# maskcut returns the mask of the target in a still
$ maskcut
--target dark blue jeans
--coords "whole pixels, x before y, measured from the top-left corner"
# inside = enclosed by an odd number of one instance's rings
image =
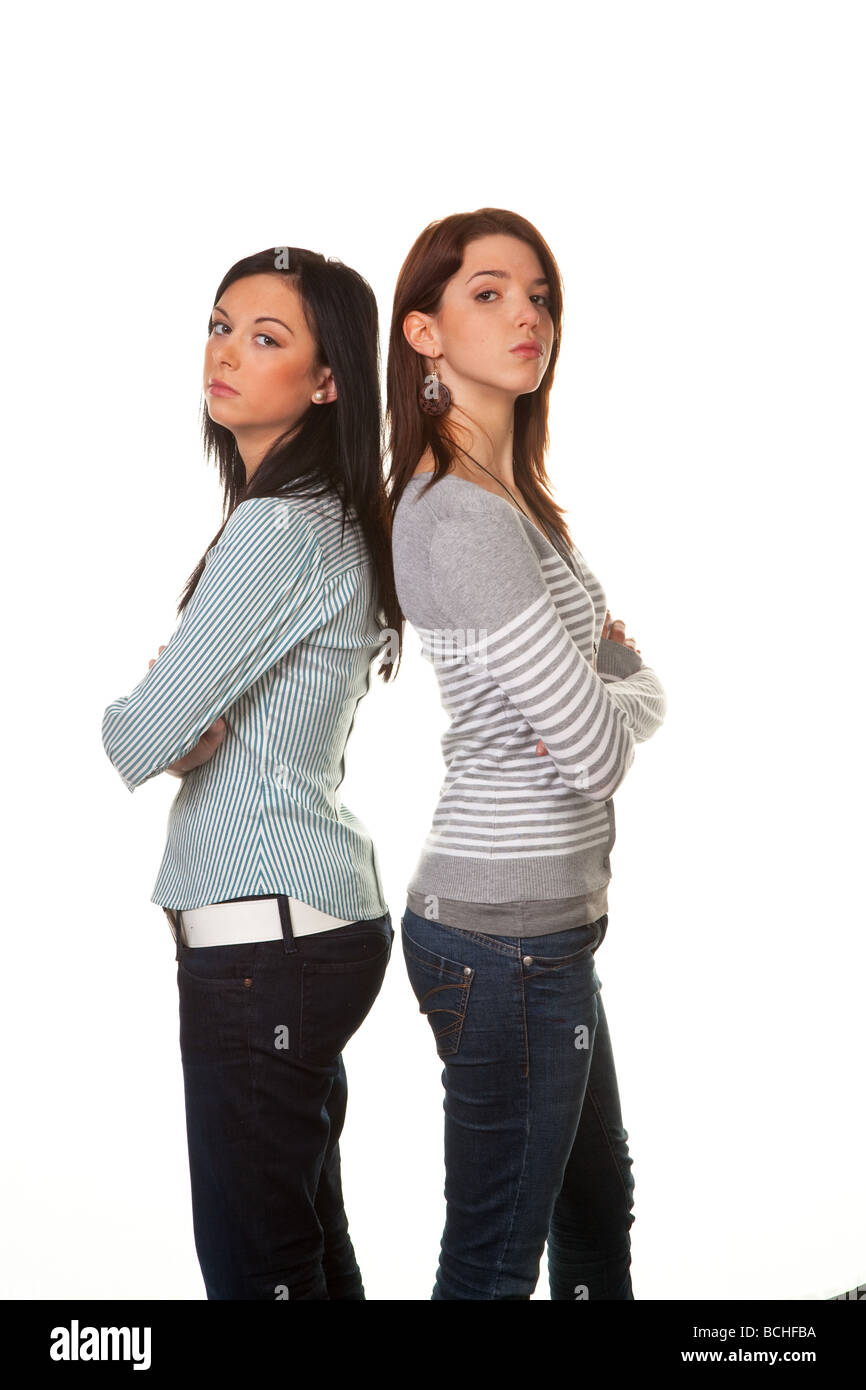
[[[410,983],[443,1059],[446,1219],[432,1299],[471,1300],[527,1300],[536,1287],[542,1254],[547,1241],[551,1300],[632,1300],[630,1239],[634,1187],[610,1041],[593,957],[607,930],[607,914],[591,924],[536,937],[508,938],[455,928],[419,916],[407,907],[402,923],[402,944]]]
[[[284,940],[211,947],[177,946],[180,1028],[195,1242],[208,1299],[364,1300],[365,1295],[343,1205],[339,1143],[346,1111],[347,1080],[341,1052],[369,1012],[381,988],[394,937],[390,915],[299,938],[292,936],[288,900],[279,895],[280,900]]]

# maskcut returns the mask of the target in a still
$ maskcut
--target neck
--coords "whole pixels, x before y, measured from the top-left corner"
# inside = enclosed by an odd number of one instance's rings
[[[467,453],[458,452],[457,456],[467,476],[477,480],[480,471],[466,454],[471,455],[474,460],[506,486],[513,490],[515,486],[513,471],[514,429],[514,400],[499,390],[483,387],[469,381],[458,386],[461,405],[453,404],[449,417],[454,422],[457,441]]]
[[[249,482],[273,443],[284,431],[284,429],[275,432],[273,425],[268,426],[253,426],[246,428],[239,428],[234,431],[235,441],[245,469],[247,484]]]

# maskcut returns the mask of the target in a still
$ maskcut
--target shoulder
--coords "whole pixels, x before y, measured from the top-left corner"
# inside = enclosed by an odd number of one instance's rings
[[[395,564],[400,565],[410,557],[412,570],[423,564],[455,581],[458,575],[470,577],[480,571],[507,571],[510,566],[539,568],[538,558],[518,512],[505,500],[471,482],[448,475],[429,488],[419,484],[417,474],[402,495],[395,512],[392,535]]]
[[[547,589],[541,558],[518,512],[504,501],[470,483],[465,490],[470,494],[464,504],[452,507],[434,519],[429,530],[429,566],[432,588],[440,603],[450,611],[456,598],[469,611],[484,605],[492,615],[535,600]]]
[[[337,492],[330,490],[315,495],[298,494],[291,497],[292,513],[292,524],[305,525],[316,544],[322,561],[324,578],[338,578],[353,569],[372,566],[372,559],[366,537],[354,506],[345,507]]]
[[[508,502],[474,483],[448,474],[430,487],[427,475],[415,474],[407,485],[396,508],[394,520],[394,530],[413,524],[456,535],[496,536],[519,543],[524,534],[519,515]]]
[[[311,505],[316,500],[303,495],[294,496],[287,494],[280,496],[269,496],[248,498],[236,506],[230,517],[230,524],[239,518],[238,524],[254,527],[276,524],[280,518],[298,519],[302,524],[306,522],[311,514]]]
[[[250,498],[243,501],[233,510],[225,526],[216,548],[234,553],[242,552],[265,559],[276,556],[290,561],[304,555],[308,558],[319,549],[319,539],[316,528],[305,509],[294,498],[268,496]]]
[[[430,524],[437,554],[447,560],[450,553],[469,561],[473,555],[512,558],[515,554],[534,556],[534,549],[518,512],[505,500],[476,485],[457,479],[453,487],[432,505],[430,512]]]

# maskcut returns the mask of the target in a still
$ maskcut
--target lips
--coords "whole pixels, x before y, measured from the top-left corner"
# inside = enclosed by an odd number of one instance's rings
[[[236,390],[224,382],[217,379],[212,379],[209,384],[208,388],[211,394],[221,396],[233,396],[239,394]]]
[[[533,357],[542,357],[544,349],[541,344],[531,343],[520,344],[511,350],[513,354],[528,358]]]

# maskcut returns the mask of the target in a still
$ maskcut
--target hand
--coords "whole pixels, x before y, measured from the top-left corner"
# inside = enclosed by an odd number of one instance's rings
[[[630,647],[640,655],[640,649],[636,648],[634,638],[625,639],[625,626],[623,620],[616,620],[610,624],[610,611],[606,609],[606,615],[601,636],[608,639]],[[540,739],[535,750],[538,755],[544,755],[549,751]]]
[[[623,621],[618,619],[609,624],[610,613],[608,609],[601,635],[604,638],[629,646],[639,654],[641,650],[636,648],[634,638],[625,639],[625,626]]]
[[[224,740],[228,728],[223,717],[219,717],[202,736],[188,754],[168,766],[165,770],[173,775],[180,777],[209,760]],[[156,659],[150,659],[148,666],[148,671],[155,663]],[[158,656],[165,650],[165,643],[159,647]]]

